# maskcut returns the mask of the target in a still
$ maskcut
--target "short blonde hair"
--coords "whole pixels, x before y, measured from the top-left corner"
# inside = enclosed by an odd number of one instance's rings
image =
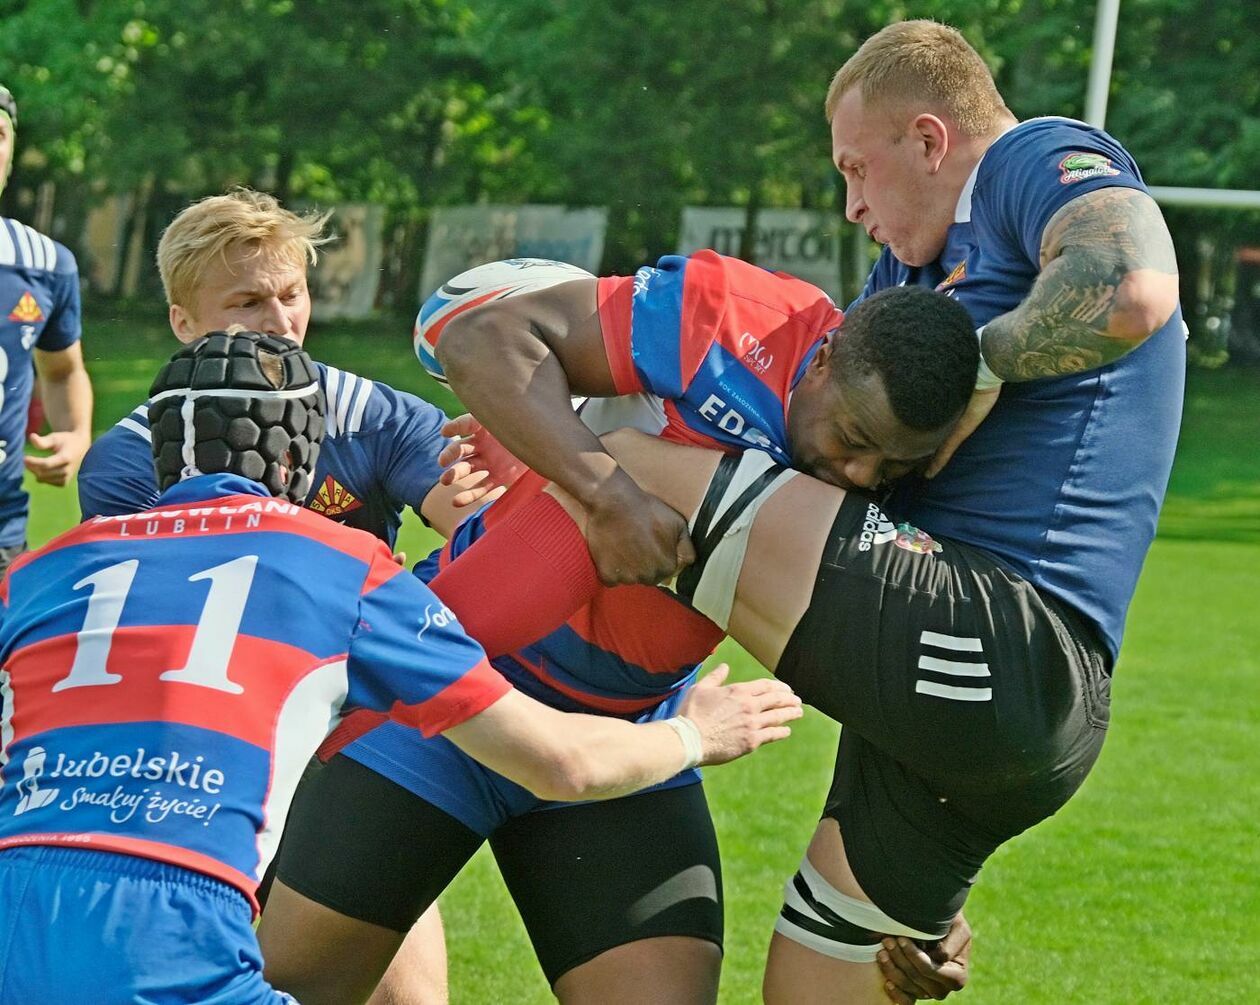
[[[996,130],[1003,115],[1010,114],[983,59],[955,28],[928,20],[913,20],[889,25],[867,39],[853,56],[834,75],[825,102],[826,119],[830,122],[843,95],[858,86],[864,104],[922,102],[936,105],[947,113],[964,135],[974,137],[987,136]]]
[[[281,207],[275,196],[245,188],[239,188],[222,195],[205,198],[190,205],[180,212],[162,234],[157,251],[157,263],[168,303],[189,308],[206,267],[216,258],[226,261],[229,251],[242,247],[253,254],[273,256],[295,263],[316,264],[318,247],[333,239],[323,232],[331,212],[299,215]]]

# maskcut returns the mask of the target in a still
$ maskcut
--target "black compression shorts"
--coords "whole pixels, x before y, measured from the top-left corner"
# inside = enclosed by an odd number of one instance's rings
[[[616,946],[657,936],[691,936],[722,945],[723,921],[720,865],[717,842],[701,784],[693,784],[605,801],[552,807],[515,817],[492,834],[490,843],[548,981]],[[300,894],[348,916],[405,933],[481,845],[482,836],[407,790],[346,756],[337,755],[301,786],[288,821],[278,859],[278,878]]]
[[[794,631],[775,672],[808,702],[843,724],[834,780],[824,813],[839,823],[851,869],[868,897],[890,917],[917,930],[944,934],[984,861],[1000,844],[1055,812],[1079,787],[1101,750],[1109,715],[1109,657],[1088,623],[1068,606],[1043,595],[978,549],[946,540],[936,541],[907,525],[894,526],[870,499],[850,492],[838,513],[821,562],[809,608]]]

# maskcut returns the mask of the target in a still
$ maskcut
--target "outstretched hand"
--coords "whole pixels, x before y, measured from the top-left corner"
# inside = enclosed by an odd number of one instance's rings
[[[512,454],[479,422],[469,413],[448,421],[442,428],[442,435],[455,439],[439,453],[438,461],[445,469],[440,477],[441,484],[449,486],[459,481],[463,487],[451,500],[454,507],[461,508],[478,503],[496,489],[509,487],[527,470],[527,466]]]
[[[681,706],[679,713],[691,719],[701,733],[703,755],[700,764],[722,764],[750,753],[762,745],[787,738],[791,734],[787,723],[803,716],[801,700],[787,684],[772,678],[764,678],[728,685],[724,683],[729,674],[729,666],[721,663],[697,683]]]
[[[969,978],[968,967],[972,944],[972,932],[963,915],[959,913],[945,937],[924,950],[912,940],[901,937],[885,937],[877,961],[885,981],[885,993],[895,1005],[910,1005],[920,999],[940,1000],[965,987]]]

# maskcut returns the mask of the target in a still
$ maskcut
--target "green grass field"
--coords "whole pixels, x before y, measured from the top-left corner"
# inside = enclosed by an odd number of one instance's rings
[[[1256,643],[1260,636],[1260,372],[1192,373],[1181,446],[1158,539],[1145,566],[1116,679],[1111,734],[1099,765],[1081,793],[1058,816],[1001,849],[986,869],[967,907],[976,936],[973,983],[964,1002],[1201,1003],[1251,998],[1260,948],[1260,661]],[[759,974],[783,883],[796,867],[829,782],[837,728],[811,712],[788,741],[734,765],[709,771],[707,786],[723,849],[727,904],[727,952],[721,999],[730,1005],[759,1001]],[[517,917],[488,856],[482,854],[462,874],[442,901],[449,942],[452,1000],[457,1003],[543,1003],[551,1000]],[[172,348],[164,325],[88,318],[86,348],[98,395],[97,426],[103,429],[141,401],[160,358]],[[368,326],[324,326],[310,344],[321,359],[454,404],[411,360],[406,321],[394,321],[386,337]],[[78,518],[74,493],[35,487],[30,541],[37,546]],[[415,557],[432,541],[413,518],[404,528],[403,545]],[[727,643],[721,653],[744,676],[758,672],[739,648]]]

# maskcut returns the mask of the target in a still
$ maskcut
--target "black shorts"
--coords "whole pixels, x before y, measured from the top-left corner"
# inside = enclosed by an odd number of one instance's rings
[[[616,945],[659,936],[691,936],[723,945],[722,885],[717,841],[701,784],[693,784],[610,800],[537,810],[512,819],[494,832],[489,842],[549,982]],[[483,843],[479,834],[401,786],[348,757],[337,755],[298,789],[278,857],[278,877],[287,887],[344,915],[405,933]]]
[[[906,525],[895,527],[869,498],[850,493],[840,508],[821,562],[809,608],[794,631],[775,672],[808,702],[843,724],[834,780],[823,815],[839,822],[850,867],[866,894],[889,916],[917,930],[944,935],[984,861],[1000,844],[1055,812],[1078,789],[1100,752],[1109,716],[1109,656],[1090,625],[1069,607],[1045,596],[978,549],[946,540],[936,541]]]

